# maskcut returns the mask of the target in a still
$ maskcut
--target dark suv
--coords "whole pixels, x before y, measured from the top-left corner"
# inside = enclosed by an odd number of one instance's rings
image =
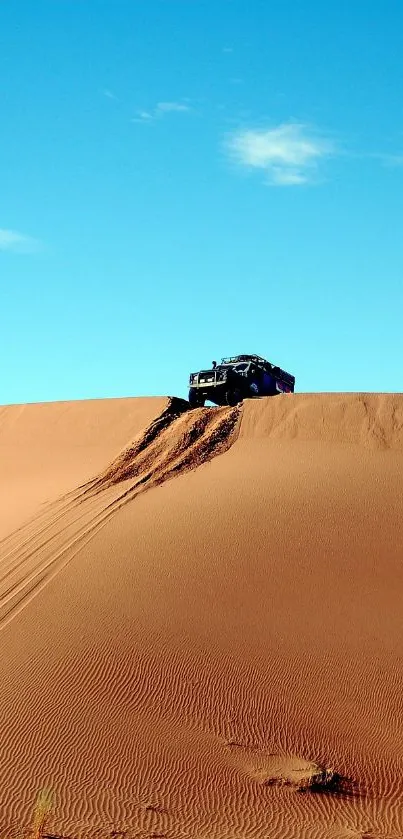
[[[201,371],[190,375],[189,384],[189,400],[191,407],[202,407],[207,399],[218,405],[235,405],[245,398],[275,395],[281,393],[294,393],[295,377],[257,355],[240,355],[229,358],[223,358],[220,365],[213,361],[211,369]]]

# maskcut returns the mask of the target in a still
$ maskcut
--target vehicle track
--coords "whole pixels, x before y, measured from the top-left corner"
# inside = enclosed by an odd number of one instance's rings
[[[226,451],[236,439],[239,426],[240,408],[202,408],[189,411],[188,402],[172,397],[165,410],[112,461],[102,473],[51,503],[42,511],[0,542],[0,628],[4,627],[81,549],[109,520],[119,509],[140,494],[201,465]]]

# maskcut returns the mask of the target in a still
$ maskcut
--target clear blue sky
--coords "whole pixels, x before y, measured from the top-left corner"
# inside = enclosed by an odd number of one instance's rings
[[[298,391],[367,390],[402,390],[403,348],[403,4],[398,0],[46,0],[16,0],[0,3],[0,403],[150,394],[186,394],[188,373],[223,355],[255,351],[296,374]]]

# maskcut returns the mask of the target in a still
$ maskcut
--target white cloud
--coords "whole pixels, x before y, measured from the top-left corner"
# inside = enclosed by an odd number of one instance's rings
[[[156,119],[155,114],[145,111],[137,111],[136,116],[129,120],[134,123],[151,123]]]
[[[157,104],[156,111],[161,113],[180,112],[188,112],[190,109],[188,105],[182,103],[174,102],[161,102]]]
[[[281,185],[286,186],[295,185],[299,185],[307,183],[308,179],[307,175],[297,170],[287,170],[286,168],[278,167],[273,167],[271,173],[273,185]]]
[[[153,118],[153,114],[149,112],[145,111],[140,111],[139,114],[140,118],[145,119],[151,119]]]
[[[110,90],[108,89],[104,89],[103,91],[103,95],[107,98],[117,101],[119,101],[117,96]]]
[[[162,119],[165,115],[173,113],[185,113],[191,111],[191,107],[185,103],[170,101],[165,102],[159,102],[152,111],[147,111],[141,110],[137,112],[136,117],[131,120],[133,122],[150,122],[158,119]]]
[[[335,146],[331,141],[322,137],[301,123],[285,123],[271,129],[246,129],[235,132],[228,140],[228,149],[233,159],[239,164],[244,166],[264,170],[269,184],[285,186],[300,185],[310,182],[315,178],[319,162],[335,153]]]
[[[34,238],[12,230],[0,228],[0,251],[8,251],[24,253],[31,253],[38,250],[41,244]]]

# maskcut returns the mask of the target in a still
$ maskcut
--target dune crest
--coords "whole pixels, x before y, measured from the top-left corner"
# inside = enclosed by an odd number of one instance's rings
[[[240,437],[245,438],[269,438],[275,440],[319,441],[329,443],[359,444],[373,449],[403,451],[403,394],[347,393],[332,393],[330,394],[293,394],[280,399],[250,400],[245,401]]]

